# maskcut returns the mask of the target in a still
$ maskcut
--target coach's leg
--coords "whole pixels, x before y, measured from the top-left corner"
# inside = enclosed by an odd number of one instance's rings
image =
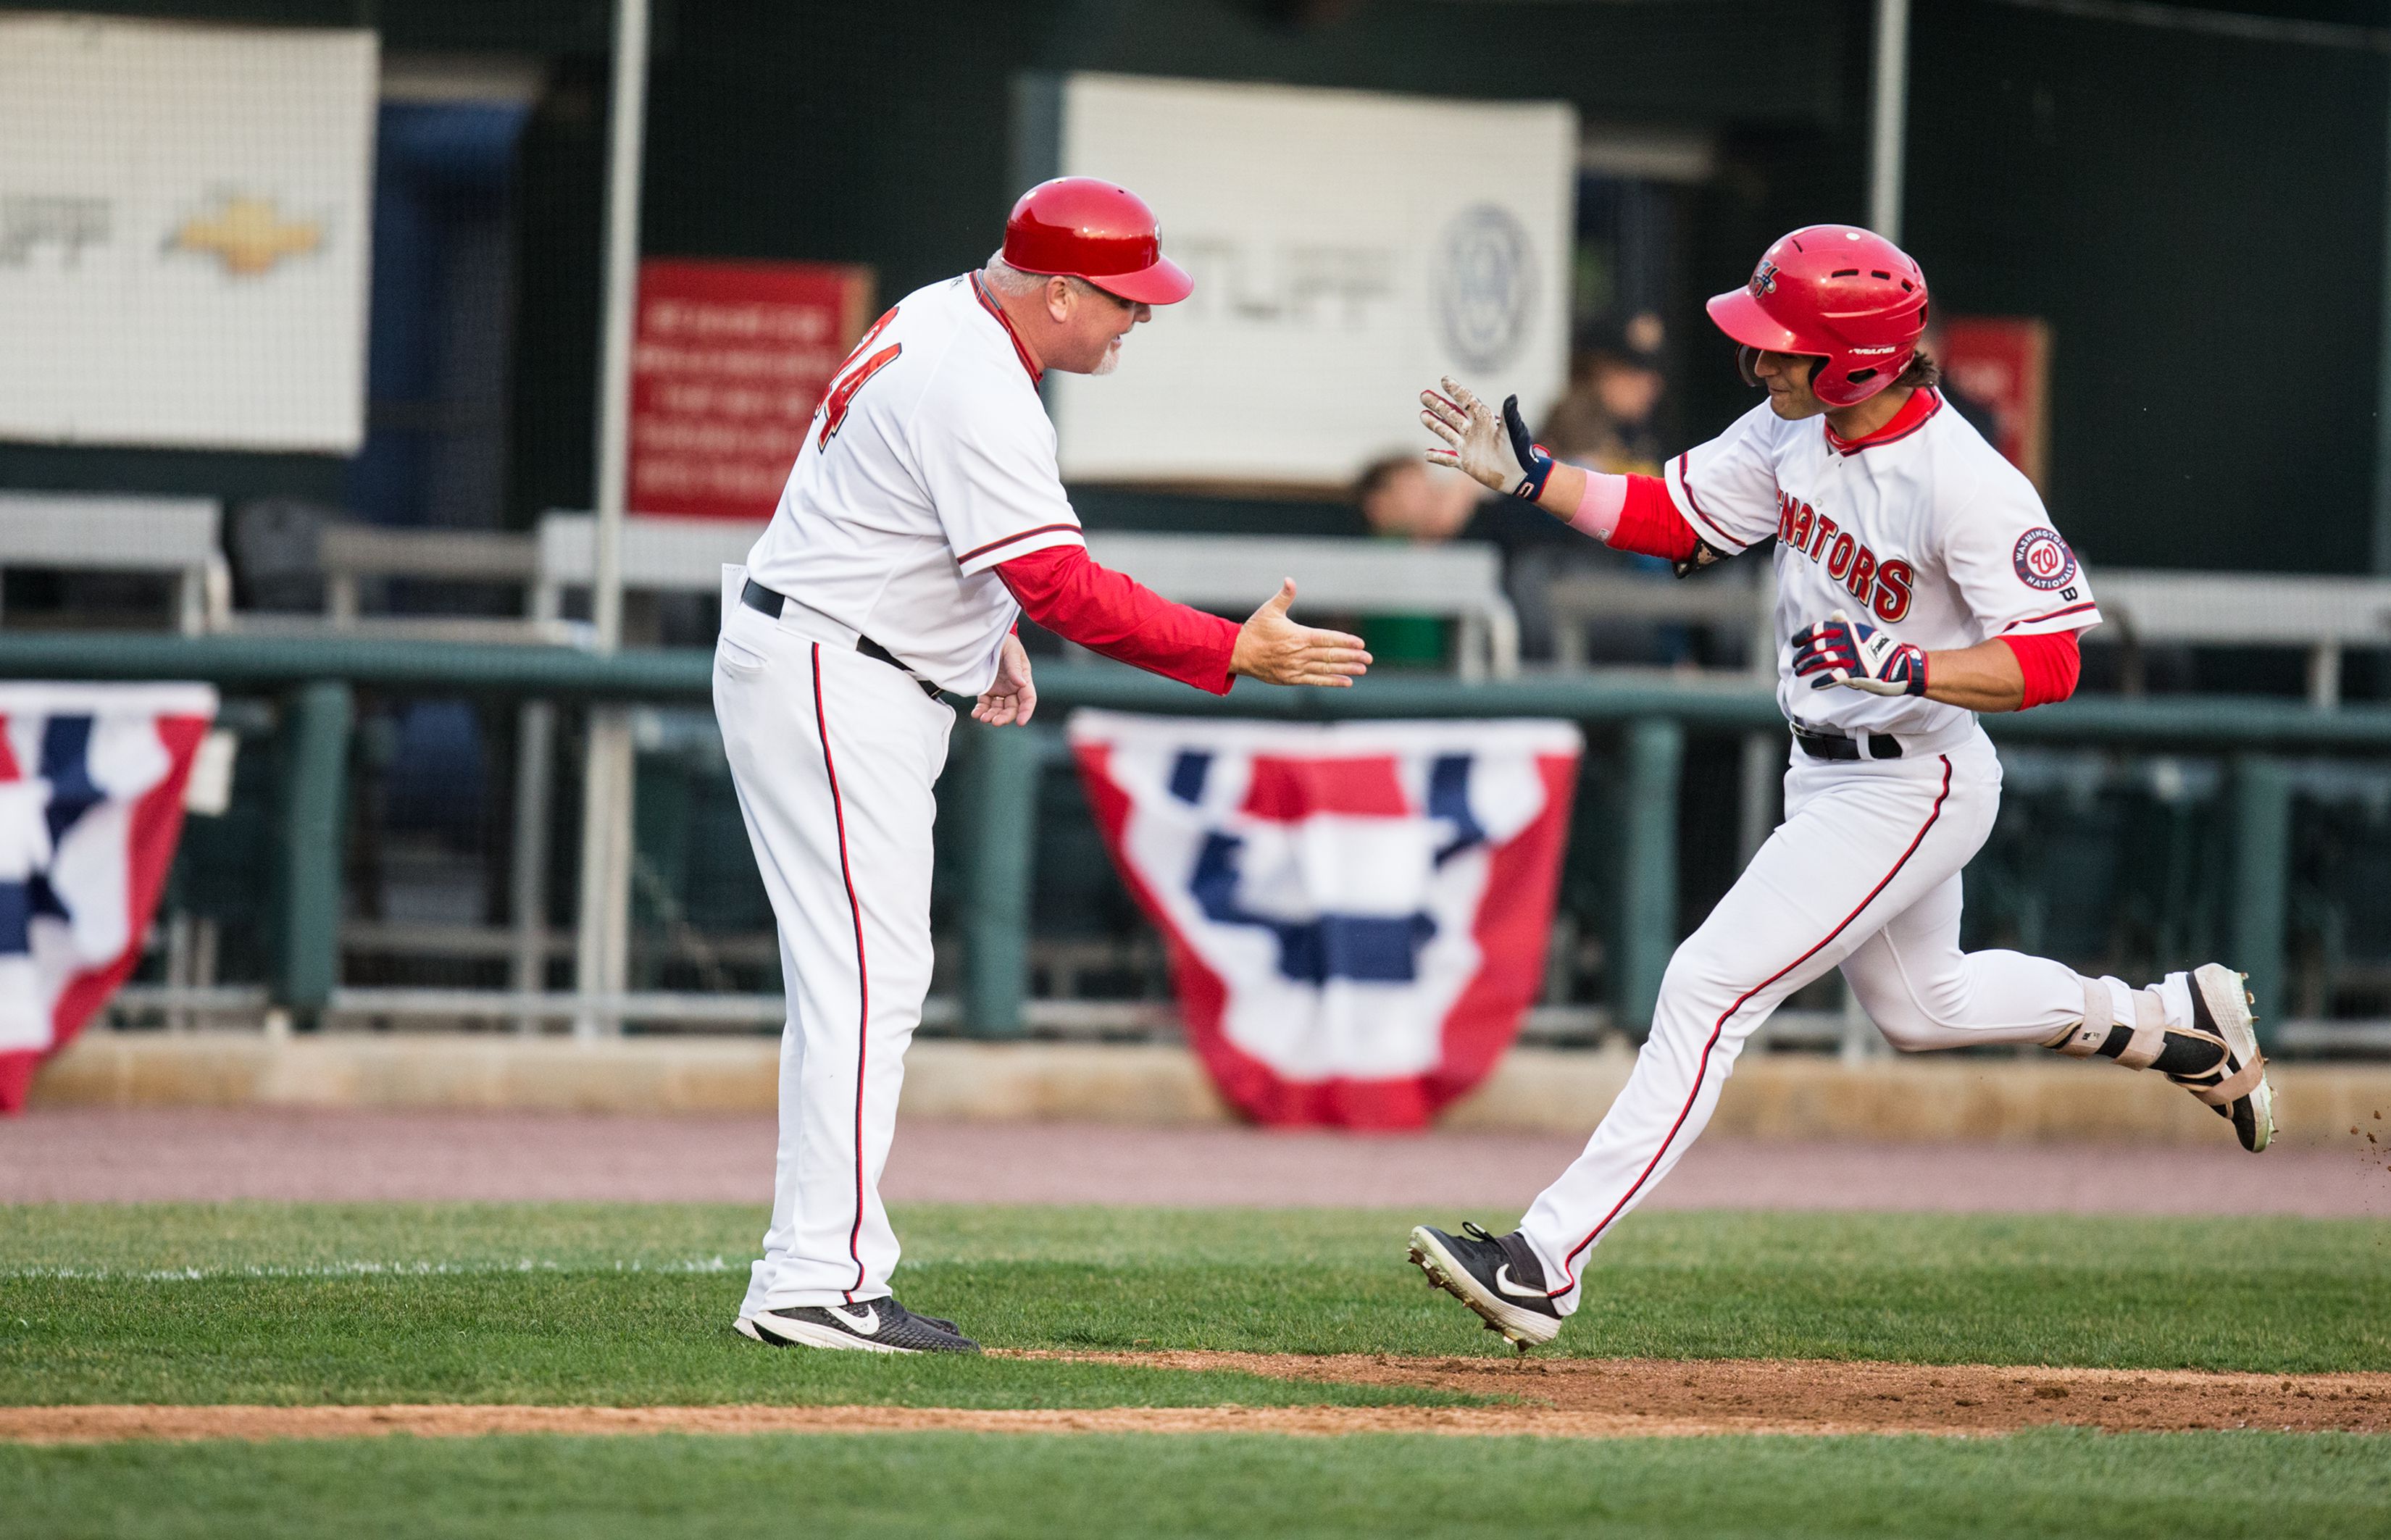
[[[718,648],[715,694],[728,757],[780,935],[789,1016],[784,1029],[773,1217],[741,1313],[869,1300],[885,1294],[898,1250],[876,1189],[892,1135],[903,1059],[929,982],[932,785],[942,764],[952,713],[886,664],[740,621]]]
[[[1627,1083],[1579,1159],[1537,1199],[1521,1226],[1559,1309],[1571,1312],[1586,1252],[1664,1176],[1705,1125],[1744,1040],[1785,997],[1833,968],[1881,923],[1955,874],[1982,844],[1997,802],[1997,769],[1985,744],[1981,756],[1962,750],[1921,761],[1829,766],[1798,762],[1788,776],[1788,815],[1718,907],[1670,959],[1649,1034]]]

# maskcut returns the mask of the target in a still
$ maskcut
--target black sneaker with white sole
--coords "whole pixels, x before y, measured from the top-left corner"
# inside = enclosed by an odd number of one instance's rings
[[[2224,1050],[2220,1060],[2204,1073],[2168,1076],[2232,1123],[2242,1147],[2254,1153],[2266,1149],[2274,1131],[2271,1087],[2266,1077],[2266,1061],[2258,1047],[2245,976],[2217,963],[2193,969],[2190,981],[2194,1030],[2217,1041]]]
[[[2181,1086],[2231,1124],[2242,1148],[2254,1153],[2267,1149],[2274,1131],[2272,1091],[2257,1040],[2246,976],[2214,962],[2182,974],[2170,974],[2167,982],[2182,981],[2190,995],[2191,1020],[2174,1023],[2165,1020],[2158,985],[2133,992],[2135,1021],[2115,1021],[2105,985],[2087,980],[2086,1016],[2046,1044],[2063,1055],[2079,1058],[2105,1057],[2129,1069],[2152,1071]]]
[[[890,1295],[846,1305],[783,1308],[739,1317],[735,1328],[743,1336],[772,1346],[805,1346],[888,1354],[949,1353],[979,1354],[981,1345],[959,1332],[952,1322],[911,1312]]]
[[[1551,1301],[1541,1264],[1519,1231],[1496,1238],[1475,1224],[1466,1223],[1460,1237],[1423,1225],[1410,1233],[1408,1259],[1422,1269],[1433,1286],[1454,1295],[1483,1319],[1490,1330],[1496,1331],[1521,1350],[1551,1341],[1558,1333],[1562,1317]]]

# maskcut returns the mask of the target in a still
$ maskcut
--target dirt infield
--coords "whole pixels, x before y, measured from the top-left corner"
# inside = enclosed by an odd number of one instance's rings
[[[2062,1423],[2138,1431],[2251,1427],[2294,1431],[2391,1431],[2391,1373],[2298,1375],[1922,1365],[1816,1360],[1699,1360],[1517,1358],[1408,1358],[1396,1355],[1306,1355],[1165,1351],[1147,1354],[1046,1354],[1039,1356],[1195,1370],[1234,1371],[1282,1379],[1439,1389],[1476,1395],[1514,1397],[1542,1410],[1650,1425],[1655,1431],[1980,1431]]]
[[[1813,1361],[1493,1359],[1171,1352],[1144,1354],[1023,1353],[1025,1356],[1190,1370],[1230,1370],[1299,1380],[1418,1387],[1514,1399],[1516,1404],[1468,1407],[1238,1406],[1047,1410],[759,1405],[611,1407],[505,1405],[262,1406],[69,1405],[0,1408],[0,1441],[30,1443],[358,1438],[395,1433],[445,1438],[500,1433],[847,1433],[889,1431],[1245,1433],[1318,1435],[1384,1432],[1567,1437],[1673,1437],[1732,1433],[1989,1435],[2051,1424],[2134,1431],[2250,1428],[2293,1431],[2391,1432],[2391,1374],[2269,1375],[1932,1366]]]
[[[0,1123],[0,1202],[178,1200],[590,1200],[769,1202],[775,1124],[769,1117],[174,1109],[36,1110]],[[1583,1136],[1442,1131],[1415,1136],[1363,1136],[1228,1127],[1147,1128],[1086,1123],[984,1124],[906,1122],[900,1127],[882,1192],[895,1201],[1501,1209],[1524,1203],[1580,1151]],[[1711,1137],[1693,1147],[1649,1207],[2391,1216],[2391,1154],[2354,1137],[2346,1149],[2279,1148],[2253,1160],[2218,1126],[2216,1145],[1794,1142]]]

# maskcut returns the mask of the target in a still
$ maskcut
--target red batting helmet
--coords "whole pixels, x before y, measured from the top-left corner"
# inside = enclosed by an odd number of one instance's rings
[[[1008,219],[1002,256],[1006,264],[1028,274],[1074,276],[1127,301],[1167,305],[1185,299],[1194,284],[1183,268],[1160,253],[1157,223],[1149,206],[1133,193],[1108,182],[1084,177],[1064,177],[1041,183],[1020,197]]]
[[[1781,237],[1768,249],[1745,287],[1710,298],[1705,309],[1721,329],[1743,346],[1764,352],[1818,356],[1826,360],[1812,381],[1812,391],[1829,407],[1853,406],[1890,386],[1909,364],[1927,322],[1927,282],[1916,262],[1885,238],[1863,228],[1836,225],[1805,226]]]

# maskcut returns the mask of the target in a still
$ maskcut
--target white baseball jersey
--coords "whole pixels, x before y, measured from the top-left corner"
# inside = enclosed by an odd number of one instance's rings
[[[838,371],[808,430],[774,516],[747,559],[752,579],[879,644],[944,688],[976,696],[992,682],[1002,640],[1019,611],[993,566],[1040,548],[1085,543],[1058,476],[1055,431],[1038,393],[1040,371],[976,273],[917,289],[882,316]]]
[[[1730,555],[1773,534],[1777,537],[1778,702],[1788,718],[1806,727],[1843,732],[1928,734],[1970,718],[1965,709],[1919,697],[1882,697],[1844,687],[1817,688],[1791,673],[1790,635],[1839,610],[1930,650],[1965,648],[1993,638],[2086,629],[2100,621],[2087,581],[2029,481],[1932,390],[1925,390],[1880,430],[1860,441],[1842,441],[1822,419],[1783,420],[1764,401],[1717,438],[1675,458],[1665,469],[1669,493],[1698,535]]]

